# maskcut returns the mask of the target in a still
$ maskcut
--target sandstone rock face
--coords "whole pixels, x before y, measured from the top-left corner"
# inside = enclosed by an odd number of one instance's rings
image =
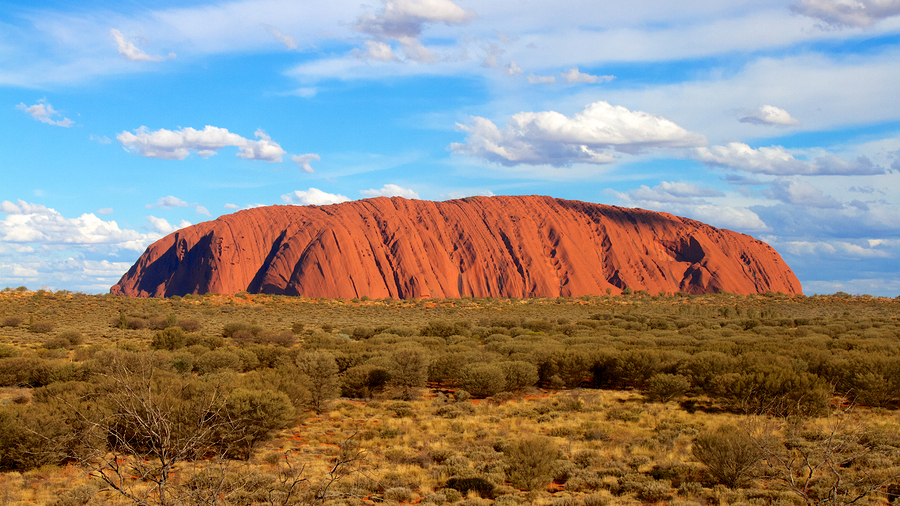
[[[771,290],[791,294],[801,293],[800,282],[774,249],[751,237],[669,214],[536,196],[496,196],[437,202],[382,197],[326,206],[273,206],[246,210],[179,230],[154,243],[110,291],[114,294],[145,297],[211,293],[232,294],[240,291],[333,298],[419,298],[573,296],[621,292],[625,288],[672,293],[680,291],[696,294],[724,291],[743,295]]]

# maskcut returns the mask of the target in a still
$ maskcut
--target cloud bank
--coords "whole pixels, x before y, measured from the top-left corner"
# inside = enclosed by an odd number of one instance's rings
[[[900,1],[896,0],[802,0],[790,7],[793,11],[800,14],[821,20],[827,24],[838,27],[852,27],[863,28],[868,27],[880,20],[891,17],[900,15]]]
[[[641,111],[632,111],[620,106],[614,106],[600,100],[591,104],[571,118],[555,111],[537,112],[523,112],[513,115],[502,130],[485,117],[471,117],[468,125],[457,124],[458,129],[467,133],[466,143],[454,143],[449,147],[453,153],[474,156],[509,166],[520,164],[566,166],[575,163],[605,164],[617,161],[612,152],[634,154],[659,149],[694,147],[705,145],[706,141],[702,135],[687,130],[664,118]]]
[[[885,169],[872,163],[870,159],[861,155],[854,160],[846,160],[832,154],[824,154],[811,161],[797,159],[784,148],[780,146],[753,148],[746,144],[732,141],[724,146],[701,147],[693,150],[693,158],[709,166],[760,174],[781,175],[865,175],[885,174]]]

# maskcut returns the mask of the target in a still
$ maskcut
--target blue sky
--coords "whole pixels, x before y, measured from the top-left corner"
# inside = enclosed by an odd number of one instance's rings
[[[474,195],[536,194],[668,212],[755,236],[776,248],[798,275],[807,294],[837,292],[898,296],[900,285],[900,0],[598,1],[373,0],[369,2],[288,0],[111,2],[0,1],[0,285],[105,293],[152,242],[179,228],[252,206],[325,204],[382,195],[438,200]]]

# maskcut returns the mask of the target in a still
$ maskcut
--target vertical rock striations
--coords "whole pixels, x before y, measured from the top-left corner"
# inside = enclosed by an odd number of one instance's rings
[[[789,294],[802,292],[797,278],[773,248],[751,237],[669,214],[536,196],[497,196],[437,202],[382,197],[326,206],[273,206],[242,211],[174,232],[151,246],[111,290],[114,295],[145,296],[249,292],[336,298],[416,298],[573,296],[619,292],[623,289],[694,293],[727,292],[743,294],[777,291]]]

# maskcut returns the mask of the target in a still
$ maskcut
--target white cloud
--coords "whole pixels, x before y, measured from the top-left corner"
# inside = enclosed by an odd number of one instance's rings
[[[701,199],[696,201],[695,196],[721,197],[720,192],[713,189],[696,187],[692,185],[685,185],[678,189],[664,190],[662,184],[653,188],[645,186],[625,192],[608,190],[604,192],[620,199],[623,206],[636,207],[687,217],[720,228],[738,230],[744,232],[758,232],[772,230],[754,211],[743,207],[711,203]],[[681,183],[667,183],[671,185]],[[688,195],[683,194],[686,190]]]
[[[529,83],[534,84],[544,84],[549,85],[555,83],[556,80],[554,76],[544,76],[536,75],[532,73],[528,75],[527,79]]]
[[[749,112],[747,115],[739,119],[740,122],[768,126],[792,126],[801,125],[800,121],[794,118],[785,110],[771,105],[764,105],[759,108]]]
[[[155,203],[146,205],[145,208],[157,208],[168,209],[182,207],[188,207],[195,204],[190,204],[187,202],[176,197],[169,195],[171,196],[162,197],[158,199]]]
[[[830,25],[841,27],[867,27],[882,19],[900,15],[900,1],[896,0],[800,0],[800,2],[791,6],[792,10],[800,14],[821,20]]]
[[[147,219],[152,229],[164,235],[167,235],[180,229],[191,226],[191,223],[185,220],[181,220],[177,226],[170,224],[167,220],[150,215]]]
[[[778,175],[872,175],[886,173],[884,168],[874,164],[866,156],[860,156],[855,160],[849,161],[829,153],[822,154],[811,161],[797,159],[787,150],[780,146],[753,148],[740,142],[731,142],[724,146],[701,147],[693,150],[693,158],[710,166],[761,174]]]
[[[680,148],[705,145],[704,136],[686,130],[665,118],[639,111],[633,111],[601,101],[593,103],[570,118],[555,111],[537,112],[523,112],[513,115],[502,131],[486,118],[472,117],[468,125],[457,124],[458,128],[467,133],[466,143],[452,143],[450,149],[455,153],[477,156],[506,165],[527,164],[546,164],[564,166],[574,163],[613,163],[616,159],[611,152],[635,154],[654,149]]]
[[[786,203],[799,206],[821,208],[840,208],[844,206],[830,195],[826,195],[823,191],[804,180],[793,180],[781,179],[775,181],[770,184],[770,188],[764,192],[767,197]]]
[[[299,96],[297,97],[308,98],[314,97],[318,93],[318,89],[315,87],[301,87],[292,91],[284,93],[284,95]]]
[[[291,159],[293,162],[297,163],[301,170],[307,173],[313,173],[314,171],[310,163],[313,160],[321,161],[320,155],[311,153],[309,154],[297,155],[293,155]]]
[[[24,103],[17,104],[16,109],[23,111],[32,116],[36,120],[48,124],[67,128],[74,125],[74,121],[68,118],[64,117],[60,119],[54,119],[54,116],[60,115],[59,111],[54,110],[50,103],[42,99],[36,104],[27,107]]]
[[[843,241],[789,241],[781,244],[789,253],[799,256],[808,256],[808,255],[856,259],[889,258],[893,256],[891,251],[884,249],[877,249],[871,246]]]
[[[194,207],[197,213],[203,215],[210,216],[209,210],[197,203],[189,203],[171,195],[169,196],[159,198],[155,203],[145,205],[145,207],[149,209],[151,208],[168,209],[190,207]]]
[[[621,197],[627,197],[627,200],[633,201],[654,202],[674,202],[687,203],[698,197],[723,197],[726,195],[718,190],[711,188],[698,186],[685,183],[676,183],[664,181],[652,188],[642,184],[638,189],[628,190],[625,194],[617,193]]]
[[[366,47],[365,51],[356,50],[354,53],[359,58],[385,62],[400,61],[398,57],[394,53],[392,47],[387,43],[379,41],[368,40],[364,42]]]
[[[713,188],[699,186],[687,183],[662,181],[659,185],[651,188],[645,185],[623,192],[608,190],[603,192],[618,198],[625,206],[642,208],[684,216],[721,228],[734,229],[746,232],[769,231],[770,227],[755,213],[749,209],[731,204],[732,200],[722,192]],[[717,199],[725,198],[729,205],[723,205],[705,200],[706,198]]]
[[[19,199],[17,202],[3,201],[0,205],[0,212],[8,214],[0,223],[0,243],[35,244],[47,246],[58,246],[62,245],[91,248],[104,246],[112,250],[124,249],[142,251],[150,243],[160,237],[154,234],[142,234],[133,230],[120,229],[115,221],[104,221],[91,213],[86,213],[77,218],[66,218],[53,209],[41,205],[31,204]]]
[[[262,130],[257,130],[255,136],[260,140],[251,140],[230,132],[226,129],[207,125],[202,131],[188,127],[173,131],[164,129],[151,132],[147,127],[141,126],[132,133],[124,131],[116,136],[119,141],[126,150],[150,158],[173,159],[182,160],[189,156],[192,151],[203,157],[213,156],[220,149],[229,146],[233,146],[239,149],[237,156],[244,159],[272,162],[281,162],[285,151]]]
[[[410,199],[420,199],[419,195],[414,190],[401,187],[395,184],[385,184],[382,188],[378,189],[361,190],[360,194],[367,197],[377,197],[381,196],[388,197],[393,197],[395,196]]]
[[[442,199],[449,200],[460,199],[473,196],[486,196],[490,197],[495,195],[492,191],[488,190],[480,189],[470,189],[468,190],[462,190],[452,191],[447,193],[440,196]]]
[[[350,199],[344,195],[327,193],[316,188],[310,188],[306,191],[299,190],[281,196],[282,201],[288,204],[305,205],[329,205],[349,201]]]
[[[267,26],[266,28],[269,33],[277,40],[283,44],[288,49],[292,50],[298,47],[293,37],[288,35],[284,34],[273,26]]]
[[[425,25],[441,23],[451,26],[465,25],[478,16],[474,12],[463,9],[449,0],[383,0],[384,6],[375,13],[366,13],[359,17],[354,25],[355,30],[374,37],[375,41],[367,41],[367,51],[358,53],[382,61],[390,61],[394,59],[393,52],[387,52],[391,48],[382,41],[393,40],[399,43],[402,51],[407,60],[422,63],[433,63],[437,60],[435,54],[421,44],[419,38]]]
[[[568,83],[585,83],[592,84],[600,82],[609,82],[616,78],[615,76],[609,75],[598,76],[596,75],[592,75],[580,72],[576,66],[561,74],[561,75]]]
[[[159,62],[164,60],[164,58],[160,56],[150,56],[135,46],[132,42],[128,41],[122,33],[116,29],[111,29],[110,34],[116,42],[119,53],[120,54],[130,61],[142,61]],[[175,58],[174,53],[170,53],[169,58]]]
[[[505,68],[505,72],[507,75],[514,76],[520,75],[524,73],[523,69],[518,66],[515,61],[511,61]]]

